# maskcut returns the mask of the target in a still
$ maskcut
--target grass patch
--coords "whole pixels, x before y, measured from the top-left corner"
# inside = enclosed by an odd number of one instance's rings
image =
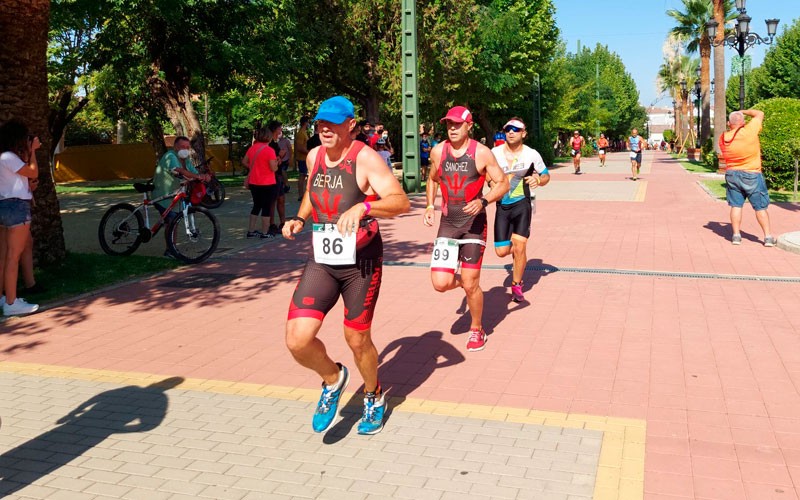
[[[677,158],[682,167],[689,172],[694,173],[717,173],[717,168],[708,165],[703,162],[699,161],[691,161],[684,158]]]
[[[138,277],[142,277],[181,266],[179,262],[171,259],[136,255],[117,257],[101,254],[69,253],[62,263],[35,270],[36,282],[46,289],[43,293],[26,295],[25,299],[35,303],[44,303],[75,296]]]
[[[711,193],[716,198],[722,200],[726,200],[726,184],[724,180],[710,179],[704,179],[700,181]],[[769,192],[770,202],[793,202],[793,192],[775,190],[770,189]]]

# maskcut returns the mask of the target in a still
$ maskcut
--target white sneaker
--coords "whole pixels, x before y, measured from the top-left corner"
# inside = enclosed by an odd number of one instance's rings
[[[39,304],[28,304],[25,300],[21,298],[17,298],[14,303],[8,305],[4,299],[3,304],[3,314],[6,316],[21,315],[30,314],[36,312],[39,308]]]

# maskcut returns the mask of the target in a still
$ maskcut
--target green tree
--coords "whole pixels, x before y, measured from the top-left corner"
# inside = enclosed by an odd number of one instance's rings
[[[776,97],[795,97],[800,96],[800,18],[798,18],[776,38],[775,43],[766,54],[762,66],[765,72],[765,77],[760,88],[761,96],[765,98]]]
[[[646,115],[644,108],[638,104],[639,94],[634,81],[626,70],[621,58],[606,47],[599,44],[592,50],[584,47],[579,53],[567,55],[567,68],[570,75],[569,85],[577,90],[572,105],[576,111],[572,128],[584,129],[594,135],[599,132],[604,132],[610,137],[616,138],[625,136],[634,127],[644,130]]]

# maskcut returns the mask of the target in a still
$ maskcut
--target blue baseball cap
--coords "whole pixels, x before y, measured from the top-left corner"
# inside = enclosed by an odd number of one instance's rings
[[[354,106],[348,99],[342,96],[335,96],[322,102],[316,115],[314,120],[324,120],[336,124],[340,124],[349,118],[354,118]]]

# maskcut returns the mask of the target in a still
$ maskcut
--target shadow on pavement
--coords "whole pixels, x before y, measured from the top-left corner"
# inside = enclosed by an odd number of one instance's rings
[[[528,307],[531,303],[531,297],[526,295],[526,301],[519,303],[513,303],[507,289],[511,286],[512,278],[511,272],[512,268],[510,263],[504,267],[509,272],[501,286],[496,286],[484,291],[484,311],[482,320],[484,331],[490,336],[508,314]],[[552,271],[532,271],[526,270],[523,275],[524,291],[529,294],[542,277],[554,273],[558,268],[544,264],[541,259],[530,259],[525,267],[541,269],[546,267]],[[471,325],[471,318],[467,306],[466,297],[462,296],[461,303],[455,314],[462,315],[452,324],[450,333],[456,335],[467,333]],[[481,281],[485,284],[486,277],[482,276]]]
[[[430,331],[420,336],[406,337],[397,339],[388,344],[379,355],[379,376],[382,388],[387,400],[387,405],[384,423],[389,420],[394,407],[403,403],[408,395],[427,381],[435,370],[465,362],[463,354],[443,339],[443,333],[439,331]],[[364,386],[362,384],[342,407],[341,411],[342,419],[327,431],[323,439],[324,444],[335,444],[347,435],[359,422],[361,415]],[[391,359],[386,360],[393,353]]]
[[[710,231],[726,240],[730,240],[732,236],[731,223],[722,223],[715,221],[711,221],[706,224],[703,227],[710,230]],[[742,235],[742,239],[754,242],[760,242],[759,237],[740,230],[740,234]]]
[[[0,498],[10,495],[33,483],[53,471],[69,463],[114,434],[122,433],[147,432],[159,426],[165,418],[168,406],[166,391],[183,383],[183,377],[172,377],[154,383],[146,387],[128,386],[103,392],[86,401],[56,422],[60,425],[0,455]]]

